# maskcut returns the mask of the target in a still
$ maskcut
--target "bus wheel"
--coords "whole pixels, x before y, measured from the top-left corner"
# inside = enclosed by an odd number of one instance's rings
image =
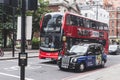
[[[77,72],[83,72],[85,69],[85,65],[86,64],[83,63],[79,64],[79,65],[76,69]]]

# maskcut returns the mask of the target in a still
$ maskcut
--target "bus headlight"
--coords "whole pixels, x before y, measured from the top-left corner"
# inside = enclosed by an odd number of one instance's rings
[[[62,39],[64,41],[66,41],[66,36],[63,36]]]

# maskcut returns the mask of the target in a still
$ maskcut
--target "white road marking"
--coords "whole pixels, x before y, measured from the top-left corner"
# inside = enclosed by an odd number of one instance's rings
[[[55,65],[52,65],[44,64],[39,64],[41,65],[51,67],[55,67],[55,68],[59,66]]]
[[[9,71],[14,71],[19,70],[19,66],[14,66],[5,68],[3,69]],[[29,65],[25,68],[29,70],[36,69],[38,69],[42,67],[43,66],[33,66],[35,65],[31,66],[33,65]]]
[[[13,75],[0,72],[0,75],[9,76],[9,77],[20,78],[20,76]],[[30,78],[29,78],[25,78],[25,80],[35,80]]]

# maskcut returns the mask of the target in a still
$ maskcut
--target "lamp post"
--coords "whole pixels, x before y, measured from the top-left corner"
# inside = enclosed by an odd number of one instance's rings
[[[25,32],[26,34],[25,30],[26,32],[25,28],[26,30],[26,25],[25,27],[26,23],[26,19],[25,15],[26,9],[26,0],[22,0],[22,4],[21,13],[22,15],[21,19],[22,17],[21,22],[21,26],[22,24],[21,29],[21,53],[19,53],[19,59],[20,73],[20,80],[25,80],[25,66],[27,66],[27,53],[25,53],[25,49],[26,39],[25,34],[26,36]]]
[[[95,9],[96,15],[96,20],[98,20],[98,11],[99,7],[98,9],[99,5],[98,6],[99,1],[97,0],[92,2],[93,4],[94,7],[95,5],[96,11]]]
[[[97,2],[96,13],[96,20],[98,20],[98,1],[95,2]]]
[[[13,34],[12,38],[13,36],[12,45],[12,49],[13,47],[12,53],[12,57],[14,57],[14,52],[15,54],[14,50],[15,52],[15,45],[14,47],[15,43],[15,7],[13,7]]]
[[[25,53],[26,37],[26,14],[25,16],[26,10],[26,4],[27,3],[31,6],[27,9],[33,10],[31,9],[34,9],[34,11],[37,7],[37,0],[29,0],[27,1],[29,2],[25,2],[28,0],[23,0],[22,1],[22,5],[21,12],[22,16],[20,17],[22,18],[21,21],[22,19],[21,23],[22,27],[21,25],[21,53],[19,53],[19,64],[21,72],[20,73],[20,80],[25,80],[25,66],[27,66],[27,53]],[[32,5],[30,5],[30,4],[31,4]],[[34,4],[34,5],[33,6],[33,4]]]

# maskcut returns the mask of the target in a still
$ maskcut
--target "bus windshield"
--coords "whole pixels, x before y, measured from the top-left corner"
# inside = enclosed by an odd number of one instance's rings
[[[60,39],[61,39],[59,35],[55,35],[52,34],[47,36],[43,35],[45,36],[41,36],[41,40],[40,45],[42,47],[39,47],[43,50],[48,51],[55,51],[61,49],[61,44]]]
[[[49,32],[60,32],[62,23],[61,24],[62,16],[61,14],[48,14],[44,16],[42,26],[42,30],[40,30],[44,33]]]

